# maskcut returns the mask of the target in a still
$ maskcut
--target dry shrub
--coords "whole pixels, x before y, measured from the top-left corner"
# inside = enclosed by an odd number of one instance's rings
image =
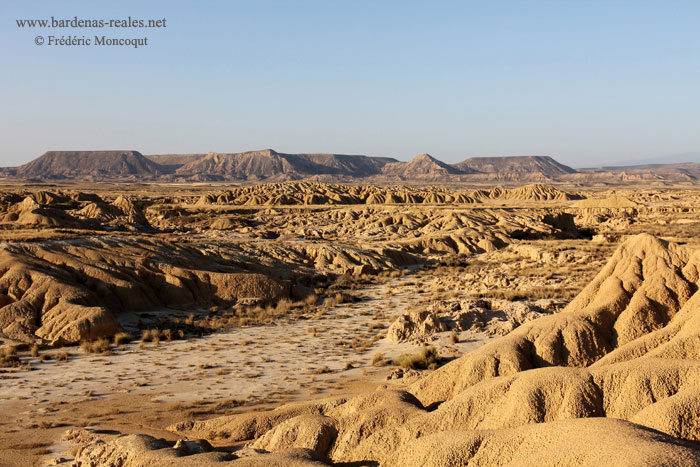
[[[34,344],[31,349],[31,356],[35,358],[37,358],[38,357],[40,348],[38,344]]]
[[[165,340],[169,342],[172,341],[175,335],[172,330],[168,328],[169,329],[164,329],[161,333],[161,334]]]
[[[63,350],[60,352],[55,356],[56,362],[63,361],[67,361],[70,355],[67,350]]]
[[[110,348],[110,344],[109,340],[105,338],[101,338],[96,340],[84,341],[80,344],[82,350],[86,353],[102,353],[108,351]]]
[[[315,294],[310,294],[312,295],[309,295],[304,299],[304,303],[308,306],[312,306],[316,305],[318,298]]]
[[[377,353],[372,357],[371,362],[371,364],[376,367],[386,366],[389,362],[389,360],[381,353]]]
[[[455,344],[459,342],[459,334],[454,330],[453,330],[450,335],[450,341]]]
[[[281,299],[277,304],[275,310],[275,314],[280,315],[281,315],[285,314],[289,312],[292,306],[292,301],[288,299]]]
[[[125,332],[119,332],[114,335],[113,340],[114,341],[114,345],[117,346],[130,342],[133,338],[131,335]]]
[[[144,342],[148,342],[159,343],[161,334],[160,330],[153,328],[154,329],[143,330],[142,334],[141,339]]]
[[[412,354],[402,354],[391,362],[392,364],[407,369],[432,369],[436,368],[440,358],[436,348],[432,346],[425,346],[418,353]]]
[[[21,362],[17,354],[16,347],[7,345],[9,346],[4,346],[0,352],[0,367],[21,367]]]
[[[327,366],[325,366],[320,368],[312,370],[311,373],[314,374],[323,374],[332,373],[332,370]]]

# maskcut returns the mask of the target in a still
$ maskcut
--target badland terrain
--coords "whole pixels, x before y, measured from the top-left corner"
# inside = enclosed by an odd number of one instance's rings
[[[233,154],[143,156],[136,151],[50,152],[21,167],[4,169],[0,193],[0,341],[0,465],[152,466],[159,465],[404,465],[427,466],[460,465],[700,465],[700,190],[696,186],[698,164],[575,170],[546,157],[474,158],[450,166],[424,153],[409,162],[374,157],[321,154],[283,154],[270,150]]]

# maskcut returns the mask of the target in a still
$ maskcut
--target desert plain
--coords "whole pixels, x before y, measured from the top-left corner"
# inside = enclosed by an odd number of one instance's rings
[[[339,183],[311,180],[250,183],[104,182],[5,182],[0,191],[0,465],[151,466],[267,465],[418,466],[469,465],[700,465],[700,190],[691,182],[584,182],[509,184],[488,180],[440,184],[433,179],[412,183]]]

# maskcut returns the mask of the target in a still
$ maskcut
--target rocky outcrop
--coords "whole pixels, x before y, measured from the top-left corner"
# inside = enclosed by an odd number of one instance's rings
[[[505,335],[521,325],[528,322],[557,311],[562,305],[552,300],[539,300],[531,302],[499,300],[469,299],[467,300],[455,300],[437,301],[424,310],[409,312],[398,317],[390,326],[387,333],[387,338],[395,342],[414,341],[421,341],[436,333],[453,330],[460,332],[464,331],[481,332],[490,335]]]

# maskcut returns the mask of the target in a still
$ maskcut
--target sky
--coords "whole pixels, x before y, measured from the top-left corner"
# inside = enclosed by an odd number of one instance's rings
[[[313,1],[83,1],[29,0],[0,2],[0,166],[23,164],[49,150],[135,149],[145,154],[227,152],[272,148],[282,152],[324,152],[386,156],[406,161],[424,151],[450,164],[474,156],[547,155],[576,168],[634,160],[700,156],[700,2],[675,0],[442,1],[323,0]],[[165,29],[19,28],[15,20],[50,18],[166,19]],[[35,45],[37,36],[54,36],[148,38],[147,47]]]

